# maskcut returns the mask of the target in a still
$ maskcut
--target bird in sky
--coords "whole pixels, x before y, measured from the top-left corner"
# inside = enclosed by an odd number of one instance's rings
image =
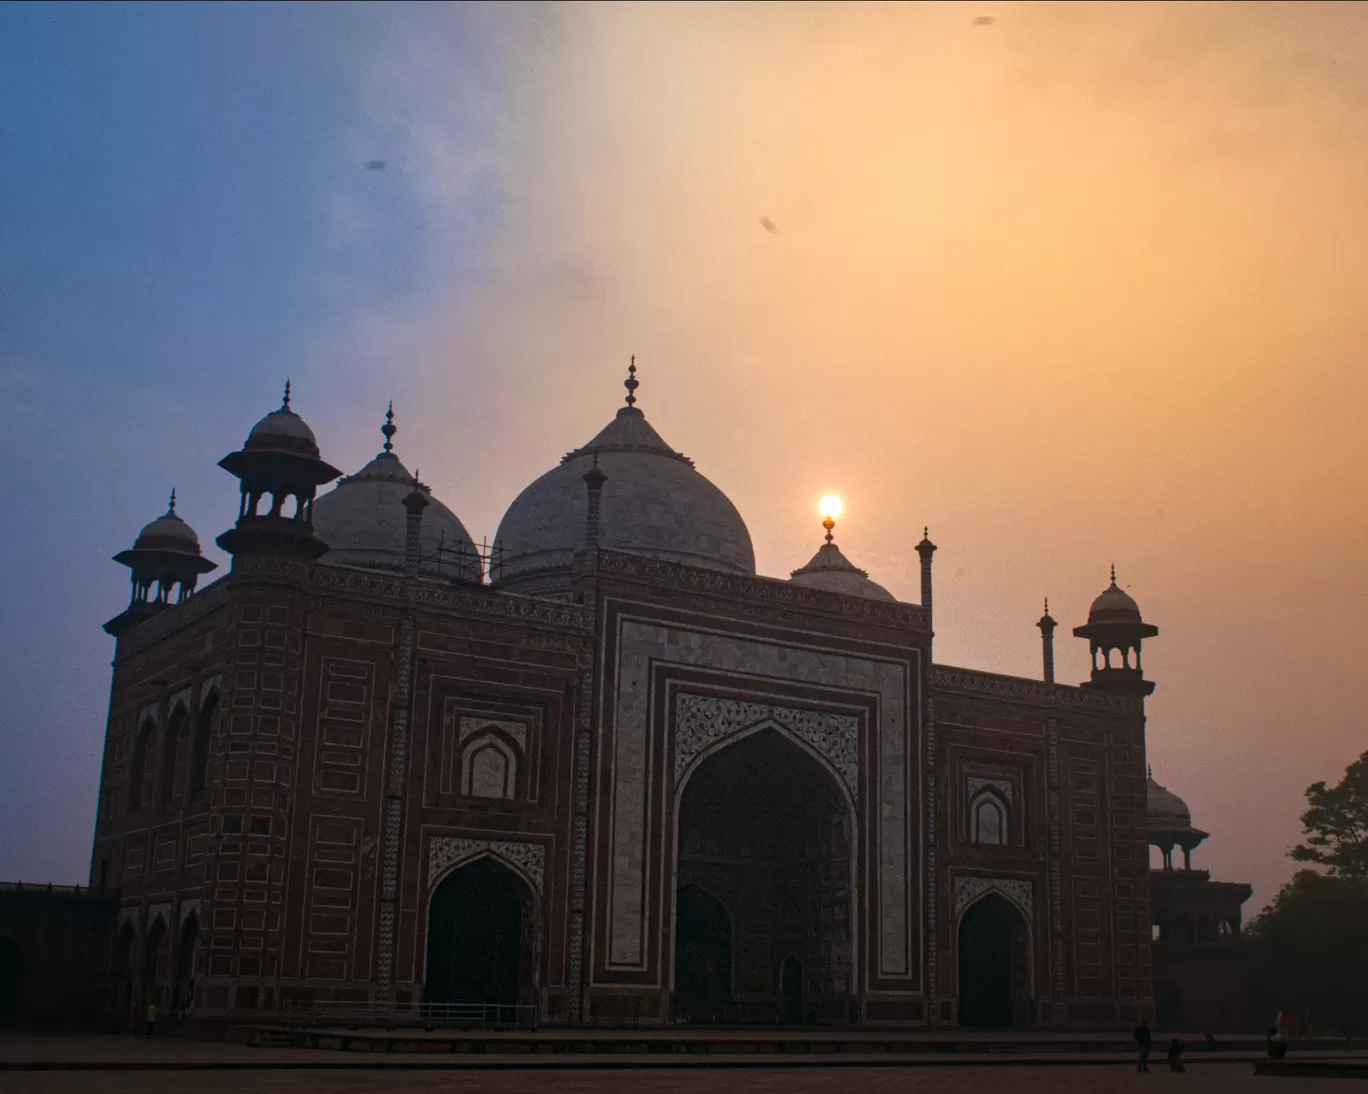
[[[384,160],[375,159],[367,161],[364,166],[366,170],[376,171],[383,170],[386,166],[386,161]]]
[[[986,26],[991,25],[995,22],[995,18],[991,15],[979,15],[974,17],[973,21],[973,25],[978,26]]]
[[[771,234],[777,234],[779,230],[772,220],[766,216],[761,216],[759,222],[764,229]]]

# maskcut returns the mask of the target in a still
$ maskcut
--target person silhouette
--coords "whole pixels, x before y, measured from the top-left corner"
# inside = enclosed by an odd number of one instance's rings
[[[1137,1072],[1148,1072],[1148,1058],[1152,1043],[1152,1034],[1147,1024],[1147,1020],[1142,1016],[1141,1024],[1134,1030],[1133,1036],[1138,1048]]]

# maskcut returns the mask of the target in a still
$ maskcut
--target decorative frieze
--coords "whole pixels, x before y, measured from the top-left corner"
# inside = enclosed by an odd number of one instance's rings
[[[1021,911],[1029,924],[1033,922],[1032,882],[1028,879],[960,875],[955,878],[955,920],[973,903],[988,893],[996,893],[1004,897]]]
[[[437,836],[429,841],[428,869],[429,890],[452,868],[486,854],[511,865],[528,880],[537,895],[541,894],[543,888],[546,848],[540,843],[506,840]]]
[[[682,783],[687,772],[701,756],[723,741],[747,729],[766,723],[780,727],[827,760],[849,790],[853,801],[858,801],[859,749],[859,721],[855,716],[822,712],[684,693],[677,696],[674,750],[674,775],[676,788]]]

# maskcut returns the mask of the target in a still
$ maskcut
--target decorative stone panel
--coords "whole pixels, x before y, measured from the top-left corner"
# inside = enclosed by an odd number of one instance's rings
[[[690,694],[679,694],[676,700],[676,732],[674,746],[674,775],[676,789],[682,783],[686,774],[702,755],[712,750],[718,743],[763,723],[777,725],[810,747],[828,762],[848,789],[853,801],[858,801],[859,752],[858,747],[858,720],[855,716],[835,714]]]
[[[543,887],[545,860],[545,846],[539,843],[437,836],[430,839],[428,870],[429,888],[434,887],[436,883],[449,869],[486,854],[502,860],[512,866],[531,883],[536,894],[540,897]]]
[[[997,893],[1005,898],[1021,911],[1028,923],[1033,923],[1033,909],[1032,884],[1030,880],[1017,878],[1004,878],[962,875],[955,878],[955,915],[957,920],[968,907],[981,897],[989,893]]]

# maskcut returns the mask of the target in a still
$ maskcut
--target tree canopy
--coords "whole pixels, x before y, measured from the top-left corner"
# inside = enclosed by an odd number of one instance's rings
[[[1302,816],[1305,840],[1289,853],[1294,860],[1318,864],[1323,870],[1301,870],[1280,890],[1271,903],[1249,925],[1247,931],[1280,966],[1287,981],[1294,987],[1298,1007],[1310,1011],[1317,1026],[1359,1031],[1368,1024],[1368,759],[1368,752],[1348,766],[1342,780],[1332,787],[1321,781],[1307,788],[1308,809]]]
[[[1368,879],[1368,751],[1347,767],[1342,781],[1332,787],[1321,781],[1309,786],[1306,792],[1309,808],[1301,817],[1306,839],[1291,851],[1291,857],[1297,861],[1317,863],[1326,867],[1331,875],[1348,878]]]

